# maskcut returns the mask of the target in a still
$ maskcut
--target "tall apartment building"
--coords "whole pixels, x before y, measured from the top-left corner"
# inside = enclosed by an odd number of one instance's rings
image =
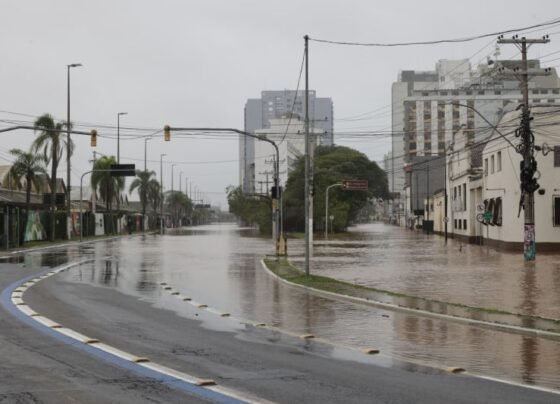
[[[251,133],[261,129],[270,129],[272,120],[277,119],[288,118],[293,106],[294,122],[305,119],[305,93],[302,89],[298,91],[290,90],[280,90],[278,91],[261,91],[261,98],[247,100],[245,107],[244,124],[245,131]],[[317,97],[315,91],[309,90],[309,112],[310,126],[322,131],[317,140],[320,145],[330,145],[334,144],[333,133],[333,103],[331,98],[325,98]],[[256,156],[255,149],[256,139],[246,136],[239,136],[239,180],[244,192],[255,192],[255,162]]]
[[[479,66],[477,71],[472,70],[467,59],[455,61],[444,60],[437,62],[435,71],[425,72],[403,71],[392,87],[392,158],[388,175],[391,192],[404,194],[404,188],[410,186],[409,176],[405,176],[405,166],[415,164],[427,158],[444,155],[446,145],[451,141],[454,132],[463,126],[471,142],[476,142],[490,134],[490,127],[497,124],[502,117],[505,104],[521,102],[522,97],[518,80],[511,75],[500,73],[500,67],[504,67],[508,72],[521,65],[519,61],[500,61]],[[529,82],[531,105],[554,103],[560,102],[560,81],[554,69],[550,74],[533,76]],[[534,72],[544,73],[538,60],[531,60],[528,67]],[[430,194],[444,185],[433,180],[426,192]]]

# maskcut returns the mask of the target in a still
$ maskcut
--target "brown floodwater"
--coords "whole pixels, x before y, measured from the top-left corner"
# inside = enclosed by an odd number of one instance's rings
[[[176,291],[214,309],[237,317],[272,325],[297,334],[309,333],[337,344],[358,349],[378,347],[386,357],[441,367],[460,366],[472,373],[560,390],[560,340],[523,335],[324,298],[279,283],[261,268],[260,261],[263,256],[272,252],[272,240],[257,237],[249,230],[230,225],[211,225],[160,236],[125,238],[112,242],[92,244],[73,252],[94,257],[96,261],[58,275],[69,281],[113,288],[189,317],[193,316],[194,308],[161,288],[162,281]],[[558,257],[539,255],[534,267],[525,267],[521,254],[504,254],[482,247],[462,245],[451,240],[446,248],[441,238],[377,224],[355,228],[347,237],[331,241],[316,240],[312,262],[312,272],[366,285],[444,300],[554,316],[560,303],[559,291]],[[237,331],[235,320],[208,313],[200,317],[203,326]],[[290,241],[289,250],[295,261],[301,263],[301,241]]]

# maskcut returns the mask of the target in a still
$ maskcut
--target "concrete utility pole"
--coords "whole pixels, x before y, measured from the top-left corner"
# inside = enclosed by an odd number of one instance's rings
[[[504,39],[502,34],[498,39],[498,44],[514,44],[520,49],[522,56],[521,89],[523,96],[523,106],[521,122],[520,126],[515,135],[521,138],[521,144],[517,146],[523,157],[520,166],[521,194],[520,207],[524,209],[524,257],[526,261],[535,261],[536,255],[535,223],[534,200],[534,193],[539,187],[534,175],[537,169],[537,163],[534,157],[534,137],[531,131],[530,124],[531,119],[529,107],[528,76],[527,49],[531,44],[544,44],[550,41],[547,35],[539,39],[528,39],[524,37],[520,38],[516,35],[509,39]]]
[[[304,38],[305,42],[305,181],[304,192],[305,230],[305,274],[309,277],[310,255],[310,232],[314,230],[310,225],[310,202],[311,204],[310,195],[310,155],[309,132],[309,76],[308,72],[309,58],[308,46],[309,36],[305,34]]]

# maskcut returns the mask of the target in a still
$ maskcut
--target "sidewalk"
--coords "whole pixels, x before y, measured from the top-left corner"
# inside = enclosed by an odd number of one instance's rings
[[[354,227],[349,234],[335,240],[316,239],[314,243],[311,273],[355,284],[409,296],[419,297],[433,301],[446,302],[485,309],[489,312],[505,312],[528,316],[560,320],[560,255],[537,254],[537,262],[525,263],[522,252],[516,253],[501,252],[484,246],[471,245],[449,239],[446,247],[443,236],[429,235],[393,226],[377,223]],[[299,268],[303,267],[303,243],[298,240],[290,240],[290,261]]]

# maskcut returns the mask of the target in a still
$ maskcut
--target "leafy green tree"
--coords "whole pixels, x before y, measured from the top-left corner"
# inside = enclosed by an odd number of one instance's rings
[[[147,208],[151,181],[153,181],[155,176],[155,172],[147,170],[136,170],[136,177],[130,185],[129,189],[129,193],[131,193],[135,190],[137,190],[140,200],[142,207],[142,214],[145,218]]]
[[[112,203],[114,199],[120,197],[120,194],[124,188],[124,177],[111,176],[110,169],[111,165],[117,164],[116,160],[114,156],[104,156],[95,161],[94,170],[91,177],[91,185],[94,192],[98,192],[100,197],[106,204],[108,213],[111,213],[112,207]]]
[[[340,187],[331,188],[329,192],[329,211],[334,215],[333,227],[335,231],[345,230],[356,218],[362,208],[366,205],[369,198],[378,197],[386,199],[388,195],[388,191],[386,174],[376,163],[369,160],[363,153],[347,147],[339,146],[318,146],[315,152],[314,163],[314,177],[313,186],[314,204],[313,209],[315,230],[325,230],[325,197],[326,188],[330,185],[340,183],[344,180],[353,180],[360,179],[368,181],[368,191],[345,191]],[[303,231],[305,227],[304,196],[304,159],[300,157],[289,177],[284,195],[284,225],[286,229],[291,230]]]
[[[229,186],[226,190],[229,208],[230,213],[231,213],[241,220],[242,224],[251,226],[258,225],[260,232],[264,234],[270,234],[272,229],[271,202],[269,198],[243,194],[241,187],[237,187]]]
[[[73,142],[67,143],[66,137],[62,131],[67,127],[67,123],[61,122],[55,123],[54,118],[49,114],[44,114],[37,119],[34,123],[34,129],[40,133],[33,143],[32,148],[33,152],[41,152],[48,165],[50,161],[51,167],[50,185],[51,191],[51,232],[50,239],[52,242],[55,238],[55,216],[56,188],[57,172],[58,166],[63,154],[64,150],[67,150],[70,157],[73,153]]]
[[[16,185],[20,186],[23,178],[26,182],[26,195],[25,214],[23,220],[23,229],[26,229],[30,205],[31,188],[33,183],[36,182],[37,176],[39,174],[46,174],[45,165],[46,161],[43,155],[30,152],[25,152],[19,149],[13,149],[9,151],[16,159],[11,168],[10,173],[14,179]],[[21,231],[20,242],[22,245],[24,241],[25,231]]]

